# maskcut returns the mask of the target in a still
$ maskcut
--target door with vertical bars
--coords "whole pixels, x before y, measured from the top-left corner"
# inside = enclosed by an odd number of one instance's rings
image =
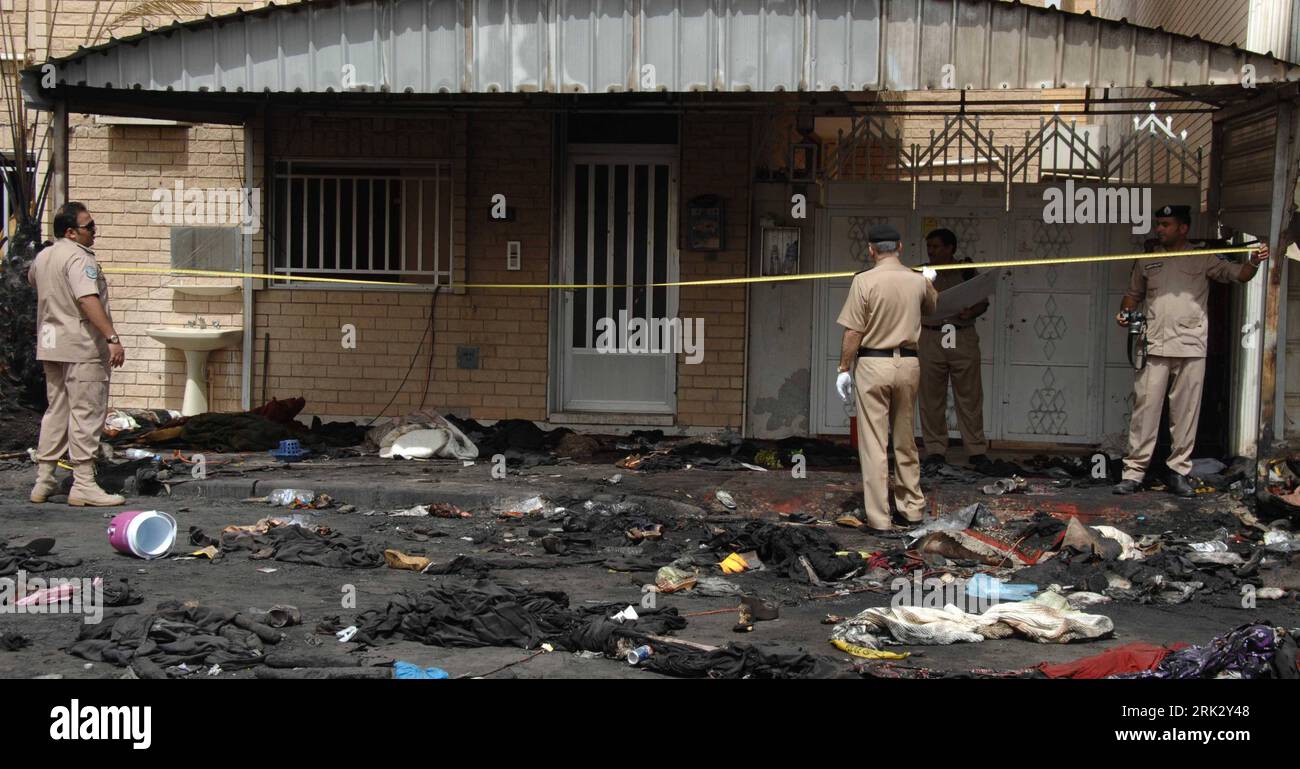
[[[643,285],[678,280],[678,255],[676,245],[676,147],[660,150],[637,146],[604,147],[589,151],[571,149],[566,182],[564,282],[580,284],[634,284],[638,287],[564,289],[561,336],[564,362],[561,378],[561,398],[564,411],[670,414],[675,412],[676,359],[669,335],[654,332],[677,314],[677,288]],[[639,341],[635,333],[638,325],[646,330]]]

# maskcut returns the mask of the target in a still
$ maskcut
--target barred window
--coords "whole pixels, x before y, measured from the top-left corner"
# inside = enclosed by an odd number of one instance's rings
[[[273,272],[292,284],[293,276],[338,277],[367,280],[397,281],[449,285],[452,274],[453,187],[450,161],[355,164],[330,161],[291,160],[276,163],[274,195],[276,210],[272,227]],[[303,284],[319,288],[321,283]]]

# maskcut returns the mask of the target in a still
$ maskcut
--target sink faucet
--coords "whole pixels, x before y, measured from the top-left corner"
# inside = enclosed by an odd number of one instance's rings
[[[186,324],[191,327],[203,328],[207,328],[207,324],[206,320],[202,318],[196,313],[195,319]]]

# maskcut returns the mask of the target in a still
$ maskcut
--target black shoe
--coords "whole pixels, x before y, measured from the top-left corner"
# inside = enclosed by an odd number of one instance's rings
[[[984,454],[978,454],[970,457],[968,461],[970,465],[974,466],[975,468],[979,468],[990,463],[988,456]]]
[[[1141,485],[1139,482],[1127,479],[1124,479],[1113,487],[1112,491],[1116,494],[1123,495],[1131,494],[1139,490]]]
[[[1188,477],[1171,471],[1166,484],[1169,492],[1183,498],[1194,497],[1195,491]]]
[[[922,461],[922,467],[931,467],[946,464],[946,458],[940,454],[932,454],[925,457]]]

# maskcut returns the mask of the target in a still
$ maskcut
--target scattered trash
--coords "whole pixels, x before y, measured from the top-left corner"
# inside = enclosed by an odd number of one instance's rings
[[[762,567],[757,558],[757,554],[753,552],[749,552],[743,555],[733,552],[718,564],[726,574],[735,574],[750,570],[755,570]]]
[[[1063,596],[1048,591],[1031,600],[996,604],[982,614],[970,614],[951,604],[942,609],[912,606],[880,607],[868,609],[834,628],[831,636],[872,648],[879,648],[880,644],[873,634],[882,631],[904,645],[945,645],[958,642],[977,642],[1020,634],[1042,643],[1067,643],[1074,640],[1099,638],[1113,633],[1113,623],[1108,617],[1081,613],[1071,609]]]
[[[435,667],[422,667],[414,663],[402,661],[398,661],[393,663],[393,675],[394,679],[416,680],[450,679],[449,675],[445,670]]]
[[[661,567],[656,574],[655,587],[660,593],[671,593],[692,588],[697,584],[698,578],[695,573],[670,566]]]
[[[310,451],[302,448],[298,440],[290,439],[279,441],[278,448],[270,452],[272,457],[285,461],[295,461],[311,453]]]
[[[965,592],[968,596],[996,601],[1022,601],[1031,599],[1038,590],[1038,586],[1031,584],[1010,584],[983,573],[977,573],[966,584]]]
[[[852,528],[861,528],[865,526],[865,524],[858,516],[851,514],[845,514],[835,519],[835,524],[841,526]]]
[[[983,493],[990,495],[1000,495],[1012,492],[1021,491],[1027,487],[1027,481],[1023,478],[1019,476],[1013,476],[1008,478],[1000,479],[983,487]]]
[[[353,625],[336,632],[335,635],[340,643],[346,643],[352,640],[358,631],[358,626]]]
[[[809,525],[816,524],[818,520],[814,515],[802,512],[795,512],[787,514],[781,514],[780,517],[785,521],[792,524],[803,525]]]
[[[625,532],[626,537],[633,542],[639,542],[647,540],[658,540],[662,538],[663,534],[663,525],[657,523],[649,526],[637,528],[629,529]]]
[[[911,654],[907,652],[899,653],[879,650],[853,644],[841,639],[833,639],[829,642],[836,648],[855,657],[876,660],[900,660],[907,659]]]
[[[1255,597],[1264,600],[1277,600],[1285,597],[1286,591],[1280,588],[1274,587],[1259,588],[1255,592]]]
[[[535,496],[524,501],[519,505],[518,509],[525,513],[532,513],[544,510],[546,505],[540,496]]]
[[[127,511],[116,515],[111,520],[107,529],[107,534],[111,546],[117,551],[147,560],[159,558],[166,555],[170,550],[175,540],[177,525],[176,520],[170,515],[161,511]]]
[[[692,590],[692,594],[707,597],[726,597],[741,594],[742,590],[739,586],[720,577],[708,576],[698,577]]]
[[[177,560],[189,560],[202,558],[206,558],[210,560],[215,560],[219,555],[219,549],[215,546],[210,545],[178,557]]]
[[[162,460],[158,454],[143,449],[131,448],[124,451],[123,455],[126,459],[133,460],[145,459]]]
[[[1221,473],[1223,470],[1227,469],[1227,465],[1218,460],[1210,458],[1204,458],[1202,459],[1193,459],[1191,473],[1195,477],[1200,478]]]
[[[730,510],[736,509],[736,504],[732,496],[727,492],[719,489],[715,494],[715,498],[725,507]]]
[[[755,596],[744,596],[739,606],[739,623],[747,625],[759,621],[767,621],[779,619],[779,607],[775,602]]]
[[[647,645],[643,645],[631,650],[627,653],[626,658],[627,663],[632,666],[636,666],[650,657],[653,653],[652,648]]]
[[[214,665],[208,670],[207,675],[212,677],[220,675],[223,671],[220,665]]]
[[[623,478],[623,474],[616,474],[605,480],[612,485],[617,484],[621,482]]]
[[[1216,533],[1214,539],[1203,542],[1189,543],[1188,547],[1195,552],[1207,553],[1214,552],[1227,552],[1229,548],[1225,540],[1229,537],[1227,529],[1221,528]]]
[[[634,607],[630,605],[628,607],[608,619],[619,623],[628,622],[634,622],[638,620],[638,615]]]
[[[302,488],[278,488],[266,496],[266,503],[279,508],[304,508],[315,507],[316,492]]]
[[[385,549],[383,555],[388,568],[421,572],[430,565],[431,561],[428,557],[407,555],[395,549]]]
[[[932,532],[947,531],[960,531],[972,528],[985,528],[998,525],[998,518],[992,514],[983,503],[977,502],[949,513],[907,533],[912,539],[918,539]]]

